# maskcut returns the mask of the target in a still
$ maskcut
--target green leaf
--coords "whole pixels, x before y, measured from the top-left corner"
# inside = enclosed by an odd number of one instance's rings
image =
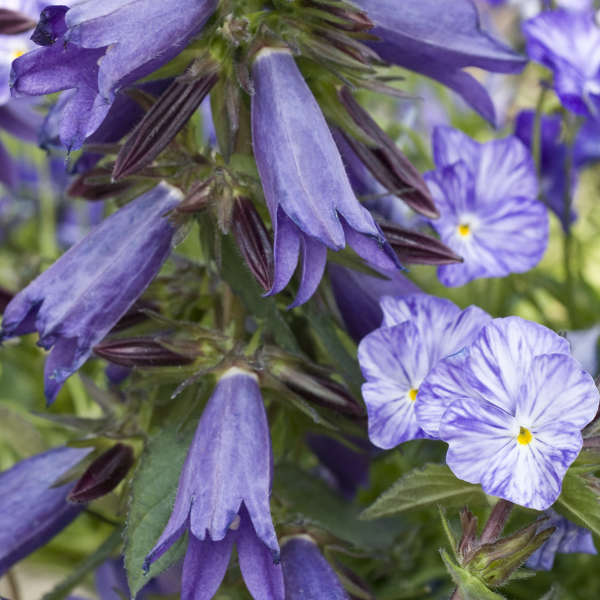
[[[490,590],[480,579],[454,563],[446,551],[442,549],[440,552],[445,565],[449,573],[461,592],[462,600],[505,600],[504,597]]]
[[[185,536],[181,537],[164,555],[150,566],[149,572],[145,574],[142,569],[145,557],[151,551],[163,530],[170,516],[174,502],[181,468],[186,456],[193,432],[179,433],[177,427],[171,426],[160,433],[151,440],[142,456],[141,463],[134,478],[127,522],[125,550],[125,564],[132,597],[153,577],[165,570],[183,556],[186,546]]]
[[[311,524],[329,532],[338,538],[346,541],[360,548],[371,549],[380,549],[389,548],[400,534],[405,533],[405,524],[395,519],[389,519],[367,523],[359,520],[360,508],[345,501],[329,488],[325,482],[310,475],[301,469],[289,463],[277,464],[275,471],[274,493],[288,508],[289,512],[300,518],[304,524]]]
[[[81,582],[88,573],[94,570],[107,560],[120,545],[122,540],[120,530],[116,529],[101,545],[94,553],[87,557],[80,563],[75,568],[66,579],[57,585],[49,592],[42,597],[42,600],[61,600],[67,597],[69,593]]]
[[[362,513],[361,518],[366,519],[373,519],[409,510],[420,509],[441,503],[446,507],[460,505],[477,502],[481,503],[485,498],[480,486],[467,483],[456,478],[446,465],[428,464],[406,474],[384,493],[369,507]]]
[[[265,330],[271,333],[276,342],[284,349],[295,354],[299,354],[299,347],[291,330],[278,309],[275,299],[263,297],[263,291],[253,277],[234,245],[231,236],[222,236],[222,265],[221,274],[232,289],[240,298],[248,311],[256,317],[264,321]]]
[[[591,530],[596,535],[600,536],[600,500],[596,492],[591,489],[586,478],[569,470],[564,478],[563,482],[561,495],[553,507],[560,513],[572,521]]]
[[[43,452],[46,448],[42,438],[37,429],[16,410],[8,404],[1,403],[0,406],[0,439],[5,443],[9,445],[21,456],[28,456]]]

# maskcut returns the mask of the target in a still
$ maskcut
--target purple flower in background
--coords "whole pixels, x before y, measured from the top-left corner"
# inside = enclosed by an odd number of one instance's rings
[[[84,506],[67,503],[66,498],[75,482],[68,483],[58,487],[52,487],[55,481],[84,458],[90,452],[90,448],[77,448],[59,447],[20,461],[11,468],[0,473],[0,559],[0,576],[4,574],[11,566],[38,548],[44,545],[75,518]]]
[[[281,553],[281,562],[284,576],[286,595],[286,600],[348,600],[348,597],[337,576],[329,564],[321,554],[315,542],[307,534],[290,537],[284,544]]]
[[[328,270],[336,303],[338,307],[347,330],[354,340],[358,342],[366,335],[381,325],[383,314],[379,303],[381,298],[388,295],[398,297],[421,292],[417,285],[397,271],[387,273],[385,278],[379,278],[330,263]]]
[[[23,55],[13,63],[12,80],[13,94],[35,96],[68,90],[60,124],[60,138],[67,148],[76,149],[100,126],[119,90],[150,74],[182,51],[193,37],[199,33],[216,8],[217,0],[181,0],[174,11],[172,4],[150,0],[110,0],[102,2],[83,0],[62,14],[55,11],[37,31],[36,40],[45,46]]]
[[[273,562],[279,559],[279,547],[271,518],[269,500],[272,478],[272,456],[268,423],[256,376],[252,373],[233,367],[221,377],[205,408],[182,470],[173,511],[164,531],[146,560],[147,565],[158,559],[189,528],[190,534],[188,547],[184,562],[181,600],[209,600],[217,591],[225,574],[234,542],[237,546],[240,567],[247,587],[253,597],[284,600],[282,568]]]
[[[554,75],[554,87],[563,105],[574,113],[589,116],[596,119],[600,118],[600,30],[595,22],[593,10],[583,11],[562,10],[546,11],[522,24],[523,30],[527,43],[527,51],[531,59],[540,63],[552,70]]]
[[[301,248],[303,255],[301,282],[293,307],[306,302],[314,293],[322,277],[326,265],[327,249],[340,250],[348,243],[359,255],[377,267],[390,270],[397,268],[396,258],[369,212],[356,199],[331,133],[316,101],[304,80],[290,52],[281,48],[264,48],[258,54],[253,65],[252,74],[256,92],[252,97],[252,134],[255,156],[274,230],[275,239],[274,250],[275,264],[274,283],[270,293],[277,293],[287,285],[296,268]]]
[[[382,39],[378,42],[370,42],[371,47],[386,61],[423,74],[440,82],[461,95],[478,113],[491,122],[495,122],[495,112],[493,104],[484,87],[472,76],[462,69],[469,66],[478,67],[492,72],[515,73],[520,72],[527,61],[506,45],[481,29],[477,9],[471,0],[455,0],[441,11],[439,0],[404,0],[400,11],[396,0],[355,0],[356,4],[366,11],[375,26],[370,32]]]
[[[530,154],[523,144],[513,136],[480,144],[456,129],[443,126],[435,128],[433,138],[433,151],[436,170],[426,174],[425,178],[441,214],[440,219],[430,222],[446,245],[463,257],[464,263],[439,266],[438,278],[446,286],[460,286],[478,277],[502,277],[512,273],[521,273],[533,268],[542,258],[548,242],[548,217],[545,207],[537,198],[537,183],[534,163]]]
[[[361,389],[368,411],[369,438],[377,447],[389,449],[407,440],[428,437],[427,433],[422,429],[415,410],[419,400],[420,388],[431,370],[440,359],[461,349],[472,341],[480,330],[492,317],[477,307],[472,306],[462,311],[450,301],[425,294],[420,294],[400,298],[384,297],[381,302],[384,317],[382,327],[368,334],[359,344],[358,358],[365,381]]]
[[[576,553],[597,554],[592,535],[588,529],[578,526],[550,509],[544,514],[547,518],[540,523],[538,530],[542,531],[551,527],[556,528],[548,540],[529,557],[525,564],[529,569],[551,571],[556,553]]]
[[[92,352],[92,347],[101,341],[150,283],[169,254],[175,229],[165,216],[183,198],[179,190],[163,183],[130,203],[109,217],[11,300],[4,313],[0,340],[38,331],[40,338],[38,344],[51,351],[47,357],[44,376],[46,397],[49,403],[53,401],[65,380],[85,362]]]
[[[593,419],[598,409],[599,395],[593,380],[569,354],[568,342],[547,328],[517,317],[494,320],[482,329],[473,343],[463,352],[440,361],[419,391],[422,404],[433,407],[428,414],[419,413],[419,422],[428,434],[439,430],[439,437],[449,444],[446,461],[456,476],[471,483],[480,483],[485,492],[533,509],[546,510],[559,496],[564,475],[582,447],[581,429]]]

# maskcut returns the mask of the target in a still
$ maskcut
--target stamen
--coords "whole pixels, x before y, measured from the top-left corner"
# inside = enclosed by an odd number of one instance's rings
[[[530,443],[533,437],[533,436],[530,430],[522,426],[521,425],[519,433],[517,437],[517,441],[522,445],[526,445]]]
[[[458,232],[461,236],[465,237],[469,235],[471,231],[470,230],[470,225],[466,223],[459,224],[458,231]]]
[[[415,402],[418,392],[418,388],[411,388],[408,393],[409,400],[412,402]]]

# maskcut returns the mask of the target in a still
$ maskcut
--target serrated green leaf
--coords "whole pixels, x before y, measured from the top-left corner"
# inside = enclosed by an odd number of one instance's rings
[[[395,519],[385,519],[375,522],[366,523],[358,519],[360,508],[345,501],[329,488],[325,482],[288,463],[277,464],[275,471],[274,492],[289,508],[289,512],[300,517],[305,524],[311,524],[329,532],[338,538],[346,541],[357,547],[367,549],[382,549],[390,547],[398,535],[405,531],[405,524]]]
[[[145,574],[142,569],[145,557],[151,551],[169,519],[175,499],[180,471],[186,456],[193,432],[179,433],[177,427],[171,426],[160,433],[151,440],[142,456],[141,463],[134,478],[127,522],[125,550],[125,562],[130,590],[133,597],[153,577],[159,574],[182,557],[186,547],[186,540],[183,536],[159,559],[151,565],[149,571]]]
[[[446,551],[442,549],[440,552],[445,565],[451,577],[458,587],[462,596],[462,600],[505,600],[504,596],[490,590],[480,579],[454,563]]]
[[[572,521],[591,530],[596,535],[600,535],[600,500],[598,496],[589,486],[584,477],[569,470],[566,475],[563,481],[562,490],[561,494],[553,507],[558,512]]]
[[[410,510],[419,509],[440,503],[446,507],[484,501],[484,495],[480,486],[467,483],[456,478],[446,465],[428,464],[406,474],[384,493],[360,515],[362,519],[373,519]]]
[[[107,560],[111,556],[121,543],[121,531],[116,529],[101,545],[94,553],[87,557],[80,563],[75,568],[69,575],[69,576],[57,585],[49,592],[42,597],[42,600],[63,600],[84,578],[89,573],[94,570]]]

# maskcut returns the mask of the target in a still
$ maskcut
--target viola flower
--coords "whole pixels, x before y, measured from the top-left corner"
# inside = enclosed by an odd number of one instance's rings
[[[199,33],[216,8],[218,0],[181,0],[175,11],[171,4],[149,0],[115,0],[99,3],[95,0],[83,0],[61,14],[53,13],[53,18],[44,24],[35,39],[43,45],[14,61],[11,79],[14,95],[37,96],[69,89],[60,124],[60,138],[68,149],[76,149],[100,126],[119,90],[150,74],[182,51],[193,37]]]
[[[254,152],[274,230],[275,239],[274,248],[275,269],[273,286],[269,293],[278,293],[287,285],[296,268],[301,248],[303,255],[301,282],[293,307],[306,302],[314,293],[322,277],[326,265],[327,249],[340,250],[348,243],[359,255],[377,267],[389,270],[397,268],[396,258],[370,213],[356,199],[331,133],[316,101],[304,80],[289,50],[281,48],[263,48],[255,59],[252,70],[255,93],[252,97],[251,115]]]
[[[429,437],[420,424],[415,411],[420,399],[420,388],[431,370],[439,360],[460,350],[474,339],[481,327],[491,319],[482,309],[472,306],[462,311],[450,301],[425,294],[419,294],[400,298],[384,297],[380,303],[384,316],[382,327],[367,335],[359,344],[358,358],[365,381],[362,387],[362,393],[367,407],[369,436],[372,443],[381,448],[388,449],[408,440]]]
[[[521,273],[533,268],[542,258],[548,242],[548,217],[545,207],[537,198],[537,184],[535,168],[531,155],[522,143],[513,136],[480,144],[452,127],[440,126],[433,131],[433,151],[436,169],[426,174],[425,178],[441,214],[440,219],[430,222],[443,242],[464,259],[464,263],[438,266],[438,277],[443,284],[450,287],[459,286],[479,277],[502,277],[512,273]]]
[[[315,542],[307,535],[297,535],[288,539],[282,546],[281,559],[284,577],[286,594],[286,600],[345,600],[349,598],[332,568],[321,554]]]
[[[595,119],[600,118],[600,30],[596,24],[593,10],[562,10],[545,11],[533,18],[524,22],[522,27],[527,44],[527,51],[531,59],[542,64],[554,73],[554,88],[562,103],[567,109],[577,114],[589,116]]]
[[[556,528],[548,540],[529,557],[525,564],[530,569],[551,571],[556,553],[576,553],[597,554],[591,531],[577,525],[550,509],[545,513],[546,519],[541,522],[538,531],[542,531],[551,527]]]
[[[204,410],[181,473],[173,512],[157,543],[146,559],[146,566],[156,561],[188,528],[190,532],[188,548],[184,561],[182,581],[182,600],[210,599],[216,593],[226,572],[233,544],[237,544],[240,567],[247,587],[253,597],[284,600],[282,568],[273,561],[279,561],[279,547],[271,518],[269,500],[272,478],[272,456],[268,423],[256,376],[252,373],[232,367],[219,380]]]
[[[162,182],[150,191],[134,200],[106,219],[82,240],[71,248],[49,268],[15,296],[5,310],[0,335],[1,340],[38,331],[40,338],[38,344],[50,352],[46,361],[44,379],[47,402],[53,402],[64,381],[82,366],[92,352],[92,347],[101,341],[147,287],[169,255],[175,229],[164,215],[183,199],[180,191]]]
[[[491,72],[510,73],[520,73],[527,61],[501,41],[482,30],[475,5],[469,0],[456,0],[442,12],[438,0],[405,0],[400,11],[396,0],[355,0],[356,4],[367,12],[368,16],[376,26],[369,32],[378,36],[382,41],[368,43],[384,60],[427,76],[438,81],[456,92],[481,115],[490,122],[495,122],[495,110],[489,95],[480,83],[463,69],[468,66],[481,68]]]
[[[598,409],[599,395],[593,379],[569,353],[568,341],[546,328],[516,316],[494,320],[484,327],[470,346],[463,352],[440,361],[430,374],[419,392],[422,404],[431,406],[429,413],[419,412],[419,422],[425,431],[432,434],[438,431],[441,439],[449,444],[446,462],[457,477],[471,483],[480,483],[485,492],[529,508],[544,510],[554,503],[560,493],[563,476],[582,448],[581,429],[593,419]]]
[[[74,505],[67,502],[66,498],[75,482],[68,483],[57,487],[52,487],[55,481],[84,458],[89,452],[90,448],[79,448],[59,447],[20,461],[11,468],[0,473],[0,487],[2,491],[0,498],[0,576],[9,570],[11,566],[47,542],[77,517],[84,505]]]

